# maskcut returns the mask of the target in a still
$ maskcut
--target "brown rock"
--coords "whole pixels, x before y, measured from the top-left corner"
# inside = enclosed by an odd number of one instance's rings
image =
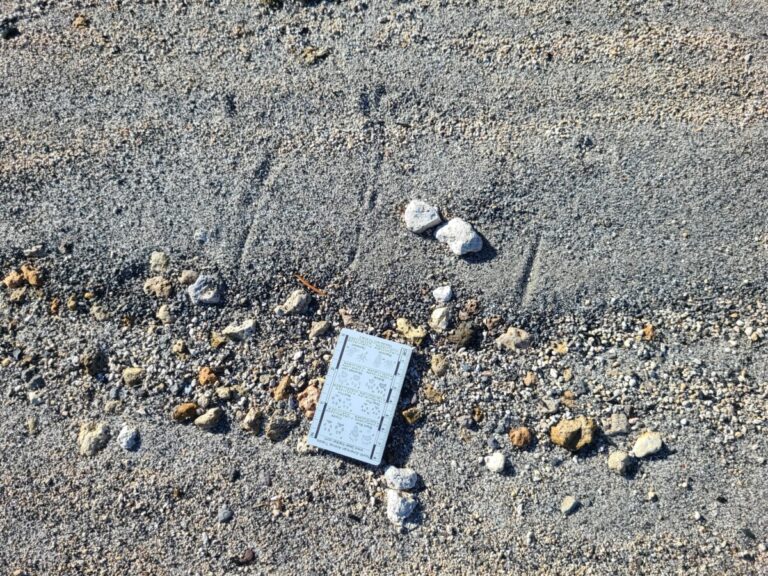
[[[424,396],[431,402],[438,404],[442,404],[445,400],[444,395],[430,384],[428,384],[424,389]]]
[[[402,411],[402,415],[406,422],[410,425],[417,423],[422,417],[422,413],[419,407],[413,406]]]
[[[448,341],[460,348],[467,348],[473,346],[476,341],[476,328],[469,322],[463,322],[456,327],[452,334],[447,337]]]
[[[20,287],[24,281],[24,277],[19,271],[13,270],[9,274],[5,276],[2,282],[9,289],[14,289]]]
[[[204,430],[213,430],[219,423],[222,419],[224,412],[219,406],[208,410],[194,420],[195,426]]]
[[[156,276],[146,280],[143,287],[145,294],[153,296],[157,298],[167,298],[171,295],[173,286],[170,280],[160,276]]]
[[[10,302],[16,304],[23,302],[26,296],[27,290],[28,289],[26,286],[22,286],[11,291],[9,298]]]
[[[186,402],[175,407],[172,413],[172,420],[179,422],[188,422],[197,417],[197,404],[193,402]]]
[[[537,376],[535,372],[529,371],[525,374],[525,375],[523,379],[523,384],[526,386],[533,386],[537,381]]]
[[[87,28],[90,24],[90,20],[85,16],[79,13],[74,19],[72,23],[73,27],[80,29]]]
[[[655,333],[655,329],[653,325],[649,323],[644,325],[642,332],[642,338],[647,341],[653,340]]]
[[[283,376],[276,387],[272,390],[272,394],[273,398],[277,401],[285,400],[289,397],[292,390],[291,383],[291,376]]]
[[[212,369],[207,366],[205,366],[200,369],[198,376],[198,381],[200,385],[204,386],[215,385],[219,381],[218,377]]]
[[[448,364],[444,356],[437,354],[432,356],[430,362],[430,366],[432,371],[436,376],[440,377],[446,374],[448,368]]]
[[[28,264],[21,265],[21,273],[23,277],[27,284],[33,287],[39,287],[41,284],[41,275],[37,269]]]
[[[311,420],[314,416],[319,398],[320,394],[320,390],[314,386],[308,386],[306,389],[297,395],[299,406],[308,420]]]
[[[589,445],[594,441],[597,430],[597,426],[594,420],[583,416],[572,419],[564,419],[550,429],[550,438],[553,443],[574,452],[579,450]]]
[[[529,333],[521,329],[514,327],[509,327],[506,332],[497,338],[495,342],[497,347],[501,348],[505,348],[512,351],[523,350],[529,347],[530,343],[530,337]]]
[[[188,348],[184,340],[176,340],[172,346],[172,352],[176,355],[180,357],[186,357],[189,352]]]
[[[122,375],[124,383],[129,386],[135,386],[141,383],[144,376],[144,370],[139,367],[129,367],[124,369]]]
[[[509,439],[513,446],[521,450],[527,448],[531,443],[533,439],[533,436],[529,428],[525,427],[520,427],[509,430]]]

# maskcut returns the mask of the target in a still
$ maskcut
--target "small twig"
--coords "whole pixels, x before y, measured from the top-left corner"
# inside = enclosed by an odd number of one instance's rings
[[[294,274],[294,277],[305,287],[316,294],[323,296],[327,296],[327,292],[315,286],[309,282],[303,277],[299,274]]]

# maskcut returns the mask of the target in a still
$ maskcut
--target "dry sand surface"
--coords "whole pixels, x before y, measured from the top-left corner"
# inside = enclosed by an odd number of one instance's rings
[[[0,1],[0,524],[0,573],[18,576],[93,574],[768,574],[768,444],[765,416],[768,405],[768,226],[768,7],[764,2],[435,1]],[[314,392],[321,389],[337,334],[345,326],[415,346],[382,466],[374,468],[306,445]],[[441,219],[462,218],[482,239],[482,250],[458,257],[432,227],[417,235],[406,228],[405,208],[415,198],[437,208]],[[416,486],[396,488],[384,474],[390,465],[415,471]],[[206,276],[216,303],[194,302],[189,285]],[[298,289],[307,305],[277,310]],[[454,298],[441,305],[431,292],[451,285]]]

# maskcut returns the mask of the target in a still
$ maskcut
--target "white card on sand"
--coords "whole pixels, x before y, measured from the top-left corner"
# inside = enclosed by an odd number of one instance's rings
[[[308,441],[311,445],[378,466],[381,460],[412,352],[411,347],[344,328],[340,334],[322,390],[310,430]]]

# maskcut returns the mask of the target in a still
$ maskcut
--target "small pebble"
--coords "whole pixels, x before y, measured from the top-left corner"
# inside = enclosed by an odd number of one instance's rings
[[[567,516],[572,514],[579,509],[580,503],[575,497],[571,496],[566,496],[563,500],[561,504],[560,509],[561,513]]]
[[[421,200],[413,200],[407,205],[403,216],[407,229],[412,232],[419,234],[425,232],[443,222],[436,207],[432,206]]]
[[[475,252],[482,250],[483,244],[482,239],[470,224],[459,218],[453,218],[447,223],[440,227],[435,234],[436,239],[441,242],[447,244],[451,251],[456,255],[460,256]]]
[[[451,286],[445,285],[434,289],[432,293],[434,298],[436,302],[442,304],[446,304],[452,300],[453,294]]]
[[[506,464],[506,460],[504,455],[501,451],[497,451],[484,458],[486,468],[490,471],[496,473],[501,474],[504,470]]]
[[[645,431],[639,436],[634,445],[632,452],[635,457],[642,458],[656,454],[661,450],[663,443],[660,433],[653,431]]]
[[[404,522],[414,511],[417,505],[417,500],[413,495],[392,489],[387,489],[387,503],[386,514],[390,522],[400,527]]]
[[[118,435],[117,441],[121,448],[126,451],[134,451],[138,449],[140,441],[140,437],[137,429],[132,427],[124,423]]]
[[[223,504],[219,509],[217,515],[217,521],[220,523],[228,523],[233,519],[234,515],[233,511],[231,509],[227,504]]]
[[[406,468],[398,468],[394,466],[389,466],[385,472],[384,477],[388,487],[397,490],[409,490],[415,487],[418,479],[416,472],[414,470]]]

